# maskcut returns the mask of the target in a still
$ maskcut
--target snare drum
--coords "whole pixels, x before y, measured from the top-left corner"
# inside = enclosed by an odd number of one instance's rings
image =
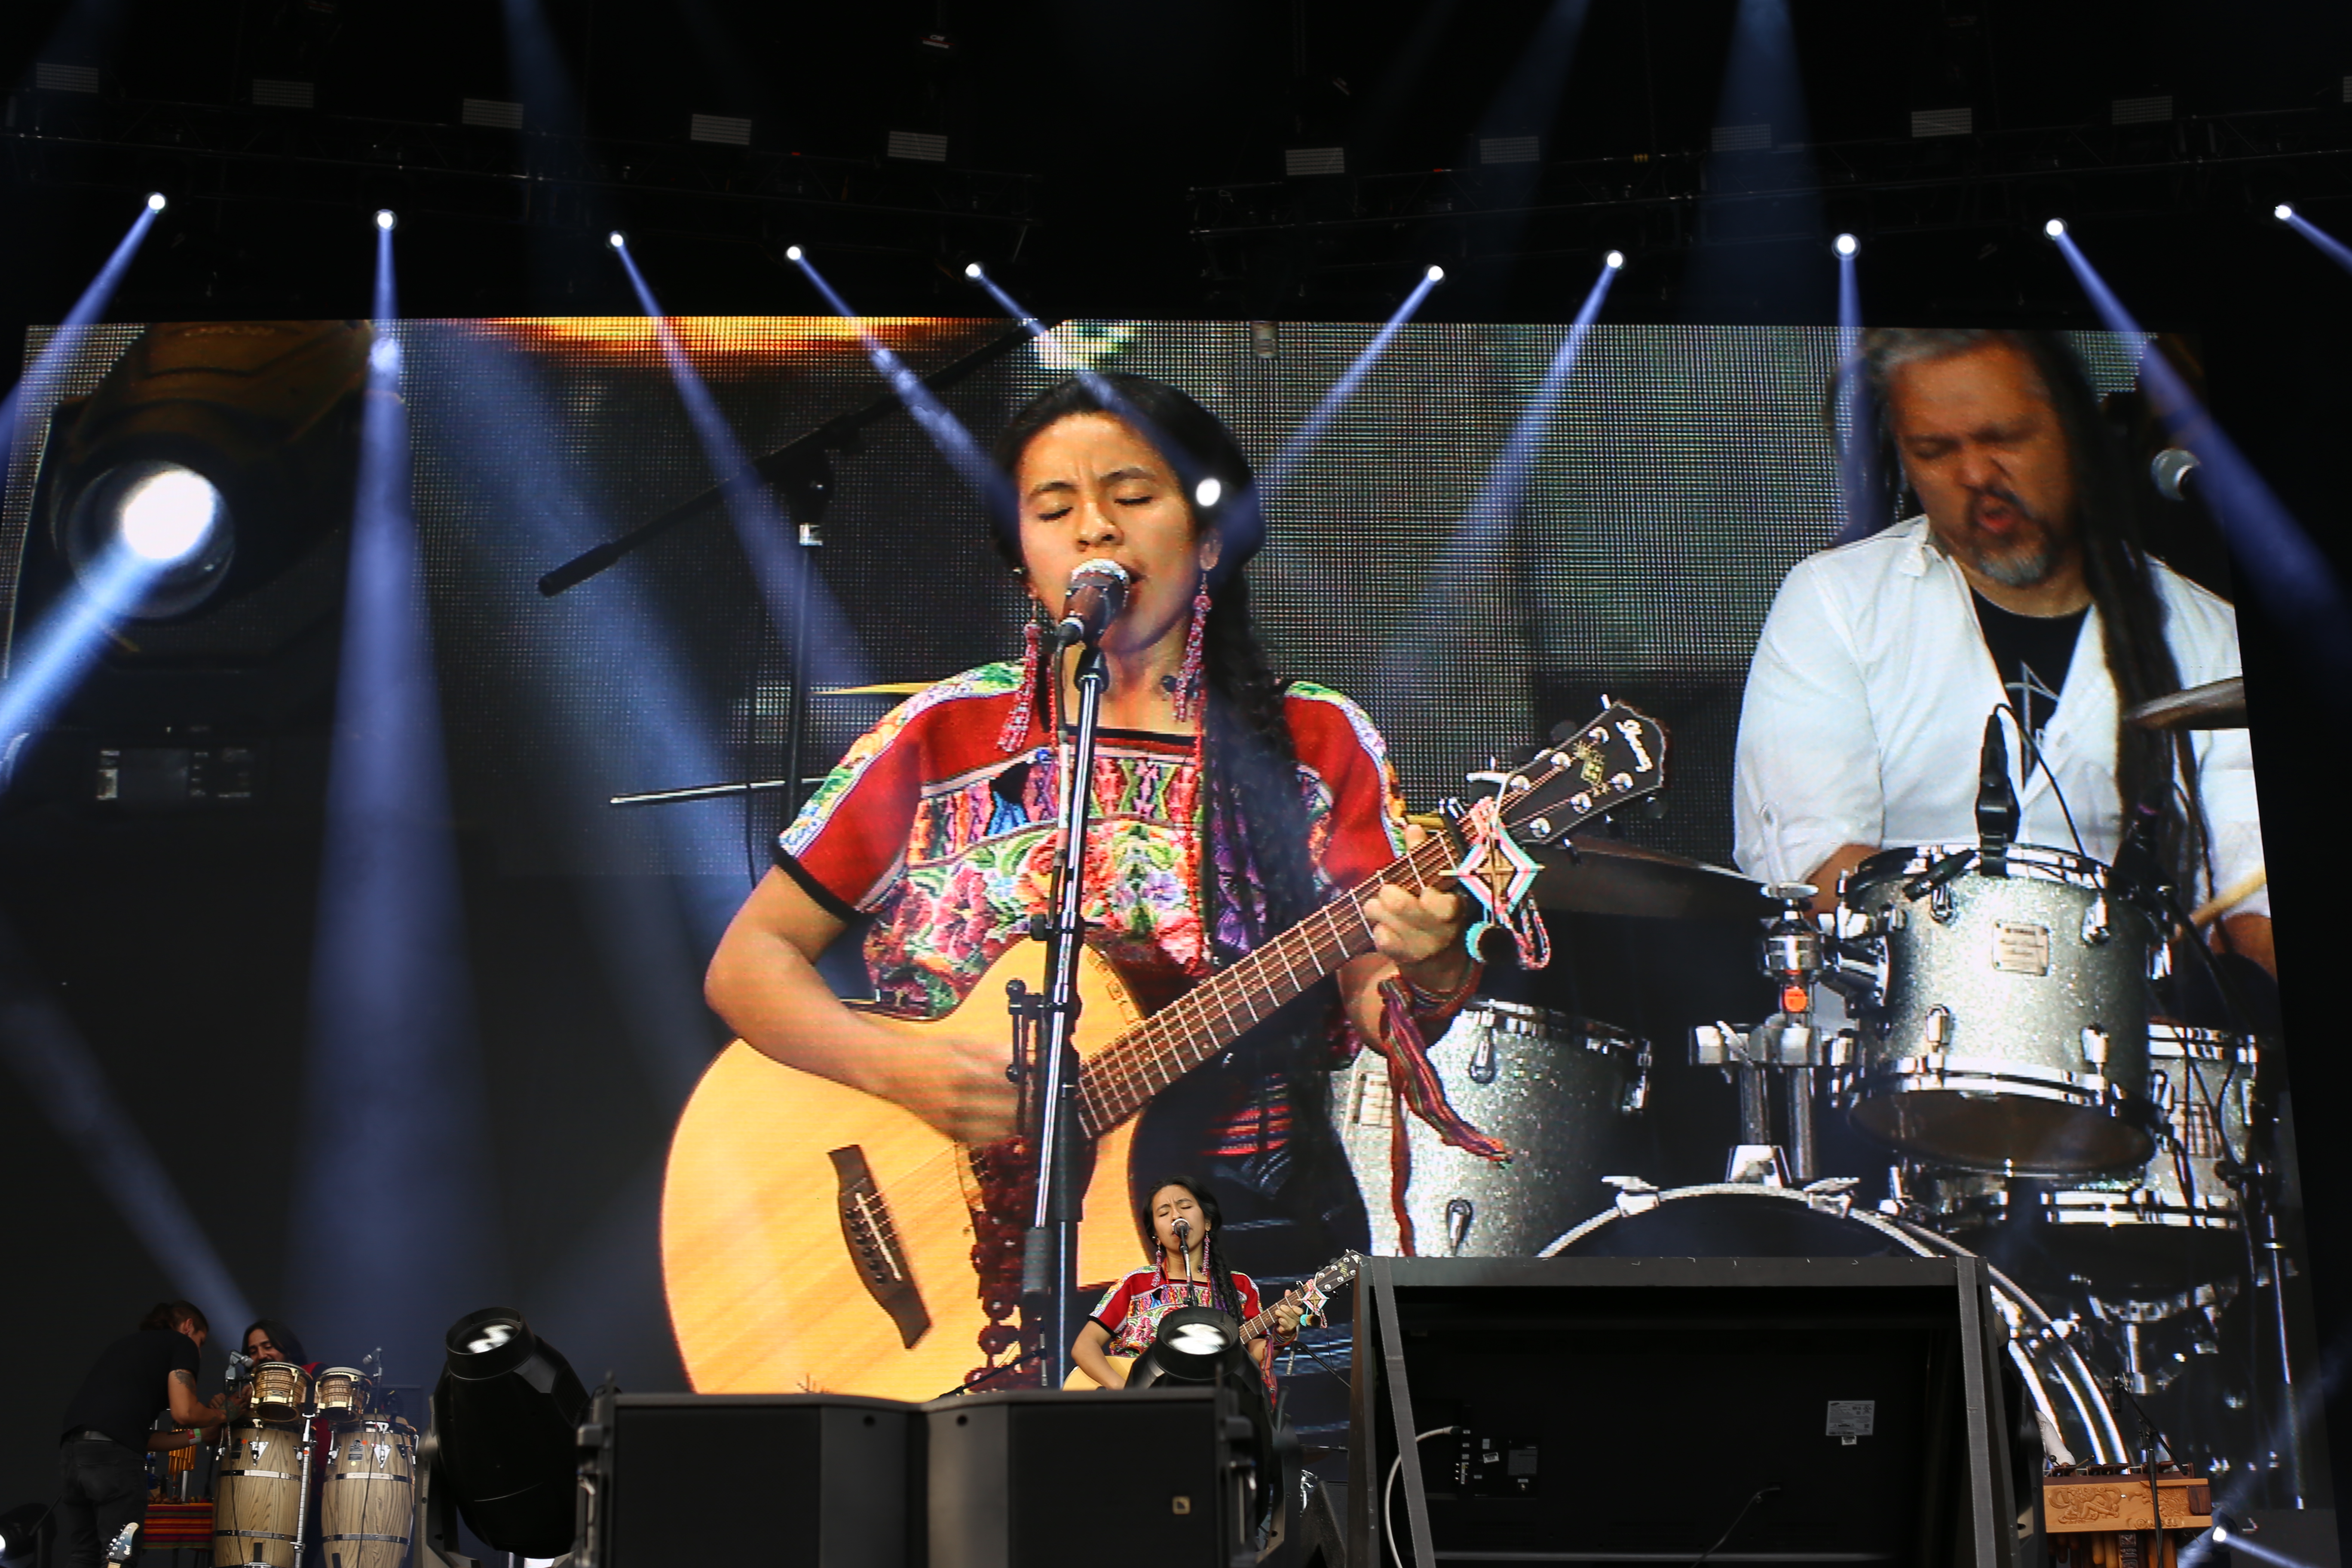
[[[1837,1100],[1863,1132],[1936,1166],[2015,1174],[2067,1175],[2136,1168],[2149,1157],[2155,1112],[2147,1098],[2147,979],[2162,952],[2160,918],[2116,888],[2104,864],[2063,850],[2012,845],[1999,876],[1971,859],[1973,844],[1896,849],[1866,859],[1846,880],[1840,928],[1883,951],[1885,980],[1864,1009],[1852,1058],[1839,1076]]]
[[[1981,1173],[1906,1166],[1900,1178],[1908,1210],[1940,1230],[1967,1236],[2006,1223],[2061,1227],[2035,1239],[2034,1257],[2019,1256],[2019,1268],[2095,1279],[2104,1289],[2179,1289],[2235,1274],[2243,1268],[2241,1198],[2221,1173],[2227,1163],[2246,1162],[2249,1139],[2258,1125],[2259,1047],[2242,1037],[2168,1023],[2152,1025],[2148,1045],[2151,1098],[2164,1120],[2164,1131],[2151,1157],[2137,1170],[2063,1183],[2017,1182]]]
[[[338,1426],[325,1463],[318,1540],[329,1562],[340,1568],[399,1568],[407,1552],[415,1511],[413,1483],[415,1434],[404,1419],[369,1418]]]
[[[300,1365],[281,1362],[261,1362],[254,1366],[250,1386],[250,1406],[255,1415],[266,1420],[292,1420],[301,1415],[310,1393],[310,1376]]]
[[[1444,1144],[1433,1129],[1406,1113],[1411,1167],[1405,1206],[1413,1225],[1414,1250],[1423,1256],[1528,1257],[1607,1201],[1603,1171],[1619,1169],[1620,1126],[1645,1105],[1650,1053],[1646,1044],[1609,1025],[1507,1002],[1480,999],[1466,1006],[1431,1049],[1431,1060],[1454,1109],[1470,1123],[1498,1138],[1510,1150],[1507,1164],[1491,1162]],[[1388,1193],[1394,1098],[1382,1057],[1366,1051],[1356,1062],[1339,1110],[1342,1137],[1367,1201],[1376,1251],[1401,1251]]]
[[[320,1369],[314,1384],[317,1415],[334,1424],[351,1421],[369,1414],[373,1408],[373,1380],[357,1369],[347,1367],[329,1367]]]
[[[242,1419],[228,1425],[215,1483],[213,1552],[215,1563],[222,1568],[259,1563],[273,1568],[293,1568],[295,1538],[302,1493],[301,1427]]]

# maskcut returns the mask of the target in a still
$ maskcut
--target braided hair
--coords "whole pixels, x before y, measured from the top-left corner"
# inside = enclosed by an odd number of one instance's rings
[[[1231,431],[1212,413],[1178,388],[1140,375],[1087,373],[1051,386],[1015,414],[994,447],[1001,471],[1012,477],[1030,444],[1054,424],[1073,416],[1104,413],[1129,426],[1174,468],[1197,531],[1214,531],[1222,547],[1208,578],[1213,605],[1203,630],[1202,850],[1197,898],[1213,963],[1228,964],[1303,920],[1321,903],[1285,696],[1287,683],[1275,674],[1255,625],[1244,566],[1264,544],[1267,531],[1251,465]],[[1328,1153],[1317,1141],[1328,1095],[1328,1071],[1319,1059],[1321,984],[1254,1031],[1230,1064],[1279,1075],[1290,1101],[1296,1152],[1310,1163]],[[993,543],[1017,576],[1024,574],[1017,516],[998,518]],[[1047,713],[1057,672],[1042,660],[1034,710]],[[1220,878],[1213,848],[1221,844],[1237,848],[1244,863],[1235,877]]]
[[[1208,1184],[1198,1177],[1169,1173],[1140,1187],[1136,1220],[1147,1247],[1159,1257],[1160,1248],[1151,1215],[1158,1193],[1172,1185],[1192,1194],[1202,1215],[1202,1273],[1210,1289],[1210,1305],[1239,1321],[1244,1317],[1241,1297],[1224,1257],[1224,1249],[1214,1240],[1223,1225],[1221,1205]]]
[[[2179,691],[2181,679],[2165,633],[2168,616],[2147,547],[2147,488],[2135,473],[2120,434],[2104,416],[2077,356],[2056,333],[1979,329],[1880,329],[1864,335],[1864,363],[1886,439],[1893,437],[1885,403],[1893,373],[1902,365],[2005,345],[2026,357],[2057,420],[2068,452],[2074,495],[2073,521],[2090,595],[2098,611],[2105,658],[2122,708]],[[2186,889],[2212,876],[2197,766],[2189,731],[2149,731],[2119,723],[2115,781],[2127,829],[2140,812],[2154,816],[2157,860],[2175,884]]]

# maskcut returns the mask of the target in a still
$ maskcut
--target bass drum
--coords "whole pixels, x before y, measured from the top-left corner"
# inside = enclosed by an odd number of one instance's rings
[[[1843,1194],[1744,1184],[1705,1185],[1662,1191],[1623,1187],[1615,1208],[1584,1222],[1541,1250],[1544,1257],[1738,1258],[1972,1257],[1969,1250],[1922,1227],[1851,1207]],[[2073,1324],[2054,1322],[2032,1299],[1999,1270],[1987,1267],[1996,1310],[2008,1330],[2008,1353],[2038,1415],[2059,1433],[2077,1463],[2122,1463],[2132,1457],[2097,1381],[2069,1337]]]

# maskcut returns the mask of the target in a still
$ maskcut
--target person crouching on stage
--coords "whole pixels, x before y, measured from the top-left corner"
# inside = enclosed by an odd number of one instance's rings
[[[1231,1269],[1214,1237],[1222,1222],[1217,1199],[1203,1183],[1177,1175],[1157,1184],[1140,1218],[1156,1243],[1153,1267],[1131,1272],[1108,1292],[1072,1345],[1072,1360],[1102,1388],[1123,1387],[1129,1363],[1156,1340],[1160,1323],[1169,1311],[1184,1307],[1207,1307],[1244,1322],[1262,1310],[1257,1288],[1249,1276]],[[1298,1304],[1286,1299],[1276,1305],[1276,1329],[1247,1346],[1272,1390],[1272,1349],[1295,1338],[1302,1316]]]
[[[1230,430],[1182,391],[1137,376],[1109,375],[1056,384],[1015,416],[997,454],[1019,512],[993,540],[1045,628],[1059,619],[1073,571],[1090,561],[1115,561],[1133,577],[1125,609],[1100,638],[1108,668],[1084,909],[1089,939],[1150,1010],[1275,938],[1416,842],[1376,729],[1338,691],[1275,677],[1255,626],[1243,565],[1265,538],[1250,467]],[[970,1020],[919,1042],[843,1006],[814,962],[855,921],[871,919],[862,952],[879,1009],[905,1018],[944,1019],[1048,908],[1077,652],[1055,659],[1033,620],[1026,659],[982,666],[917,694],[855,744],[779,840],[772,870],[735,917],[709,970],[708,1000],[751,1046],[773,1058],[900,1105],[954,1140],[984,1144],[1015,1131],[1004,1011],[995,997],[973,998]],[[1319,1097],[1356,1044],[1413,1054],[1469,994],[1478,972],[1464,944],[1469,900],[1450,890],[1388,888],[1365,906],[1375,947],[1158,1097],[1137,1137],[1136,1168],[1206,1168],[1266,1269],[1303,1273],[1367,1236],[1367,1218]],[[1448,1116],[1440,1089],[1412,1103],[1423,1115]]]
[[[55,1563],[65,1568],[96,1568],[107,1545],[127,1522],[144,1522],[148,1487],[144,1453],[185,1447],[196,1440],[192,1432],[149,1432],[154,1417],[167,1408],[182,1428],[209,1428],[223,1423],[223,1395],[206,1404],[197,1394],[196,1375],[208,1329],[204,1314],[188,1301],[160,1302],[142,1319],[137,1331],[109,1344],[97,1358],[66,1412],[61,1440],[59,1494],[55,1509]]]

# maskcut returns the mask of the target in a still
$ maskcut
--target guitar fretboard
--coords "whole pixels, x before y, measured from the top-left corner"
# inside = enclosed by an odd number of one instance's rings
[[[1417,891],[1447,879],[1461,853],[1450,831],[1433,834],[1424,843],[1123,1035],[1087,1066],[1077,1097],[1081,1122],[1088,1136],[1099,1137],[1193,1068],[1211,1059],[1248,1029],[1375,944],[1364,906],[1384,887],[1394,885]]]

